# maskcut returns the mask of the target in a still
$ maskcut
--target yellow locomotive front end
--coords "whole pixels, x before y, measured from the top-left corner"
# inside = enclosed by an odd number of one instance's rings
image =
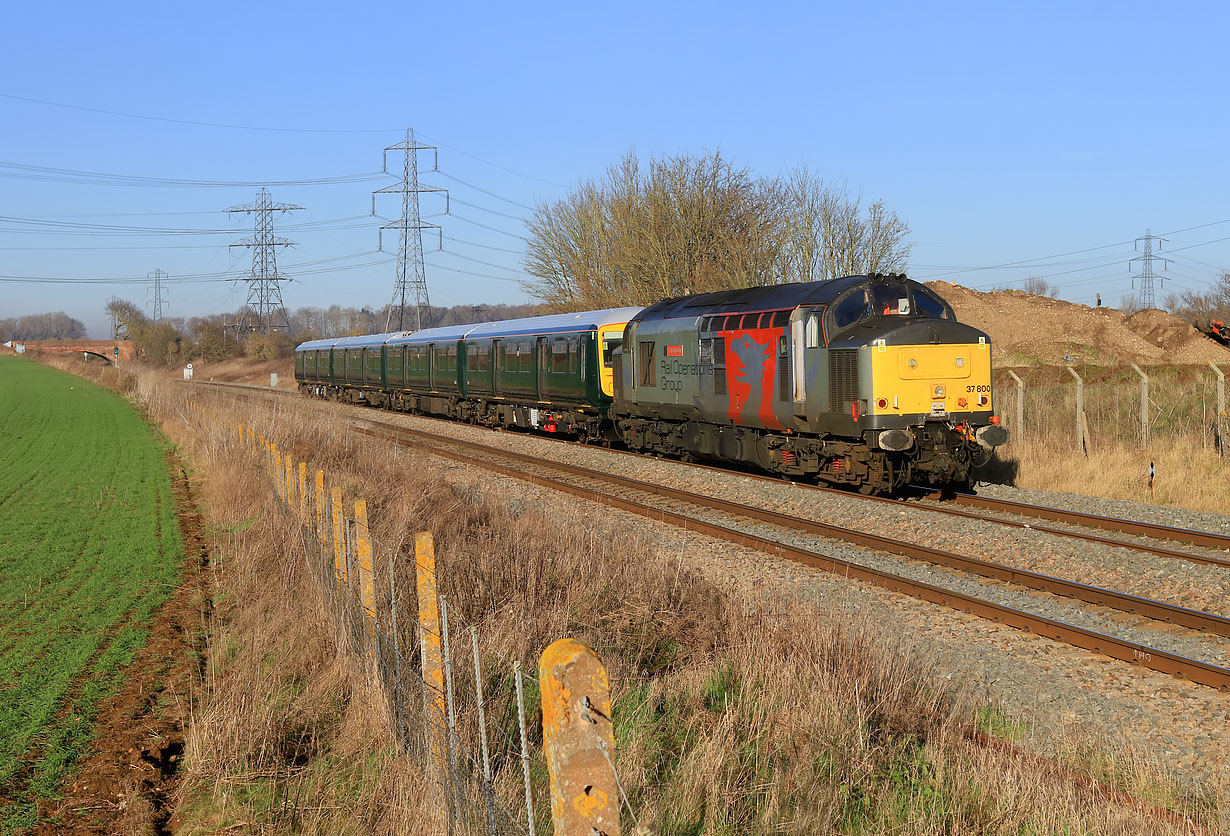
[[[879,342],[872,349],[872,402],[870,412],[876,415],[921,416],[925,419],[946,420],[956,417],[981,425],[990,424],[992,415],[992,377],[990,344],[983,338],[977,343],[930,345],[889,345]]]

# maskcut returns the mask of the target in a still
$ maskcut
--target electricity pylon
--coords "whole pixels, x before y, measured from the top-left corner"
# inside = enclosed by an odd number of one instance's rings
[[[399,233],[396,280],[392,299],[386,320],[386,331],[392,330],[395,322],[397,330],[405,330],[407,323],[406,310],[407,296],[412,296],[414,301],[414,330],[423,329],[430,304],[425,274],[421,233],[425,228],[438,230],[442,249],[442,229],[437,225],[423,221],[420,214],[419,194],[437,192],[444,194],[446,199],[445,215],[449,213],[449,198],[447,189],[423,185],[419,182],[417,152],[429,150],[433,152],[433,171],[438,171],[438,152],[437,147],[416,143],[413,128],[407,128],[405,141],[384,149],[383,171],[387,173],[387,156],[389,151],[403,150],[403,177],[401,183],[373,191],[371,214],[375,214],[376,194],[402,194],[402,212],[400,220],[383,225],[379,230],[397,229]],[[379,241],[379,249],[383,249],[382,234]]]
[[[253,249],[253,263],[251,271],[245,279],[249,286],[246,308],[242,321],[245,330],[264,333],[280,331],[286,333],[290,332],[289,320],[282,298],[279,283],[291,278],[278,272],[276,261],[276,248],[294,246],[295,242],[274,235],[273,213],[300,210],[304,207],[285,203],[274,203],[266,189],[262,188],[255,201],[228,209],[228,213],[254,214],[255,219],[254,236],[229,245],[233,247],[247,247]]]

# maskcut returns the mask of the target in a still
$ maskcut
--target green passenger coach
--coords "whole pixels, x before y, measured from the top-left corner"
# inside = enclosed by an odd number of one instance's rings
[[[403,411],[433,414],[490,426],[515,426],[576,435],[591,441],[601,438],[614,391],[612,358],[622,339],[624,325],[641,310],[631,307],[486,323],[304,342],[295,350],[295,375],[301,392],[319,397]]]

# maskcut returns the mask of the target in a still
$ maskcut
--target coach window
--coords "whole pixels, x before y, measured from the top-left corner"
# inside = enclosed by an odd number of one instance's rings
[[[568,340],[568,373],[573,375],[577,374],[578,370],[579,347],[578,338],[571,336]]]
[[[656,374],[655,341],[642,341],[637,344],[637,354],[639,362],[639,379],[641,385],[656,386]]]
[[[490,346],[485,345],[475,346],[477,350],[476,362],[478,371],[485,372],[489,370],[490,366]]]
[[[467,362],[466,367],[468,371],[474,371],[478,370],[478,362],[479,346],[473,343],[467,343]]]
[[[563,338],[557,338],[552,340],[551,349],[551,367],[550,369],[552,373],[567,373],[568,351],[567,340]]]
[[[523,341],[518,344],[518,353],[520,357],[520,367],[522,372],[532,372],[534,368],[533,349],[534,343],[527,341]]]

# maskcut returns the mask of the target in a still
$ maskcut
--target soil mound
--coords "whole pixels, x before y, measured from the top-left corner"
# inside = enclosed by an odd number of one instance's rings
[[[937,280],[926,284],[951,304],[960,320],[983,330],[991,337],[995,363],[1006,366],[1063,364],[1067,356],[1072,362],[1101,365],[1177,363],[1181,364],[1230,363],[1230,350],[1213,342],[1185,322],[1161,310],[1151,309],[1128,316],[1114,308],[1094,308],[1013,289],[983,292]]]

